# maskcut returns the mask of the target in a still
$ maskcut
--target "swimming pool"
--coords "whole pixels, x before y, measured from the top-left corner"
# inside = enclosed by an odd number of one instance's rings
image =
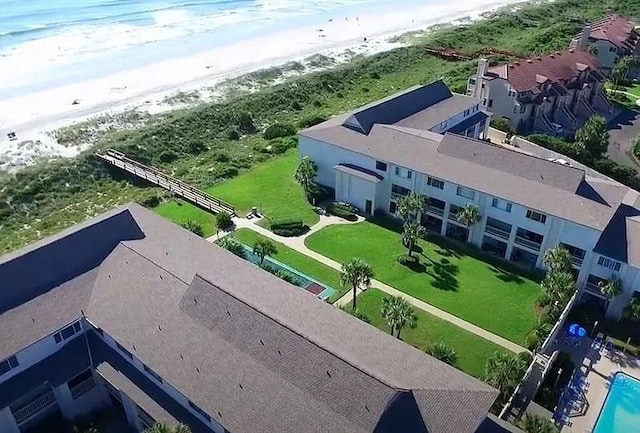
[[[623,373],[619,372],[614,375],[609,391],[595,425],[592,433],[640,433],[640,381]]]

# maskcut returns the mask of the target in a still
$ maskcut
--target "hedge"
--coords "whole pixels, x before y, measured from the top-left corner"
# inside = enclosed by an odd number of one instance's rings
[[[333,203],[327,207],[327,211],[331,214],[345,219],[351,221],[357,220],[357,216],[352,207],[348,205],[339,203]]]
[[[307,228],[301,220],[282,220],[280,221],[275,221],[271,223],[270,228],[272,232],[278,235],[287,237],[303,235],[306,232]]]

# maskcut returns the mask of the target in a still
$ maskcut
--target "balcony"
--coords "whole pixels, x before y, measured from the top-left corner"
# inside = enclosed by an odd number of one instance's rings
[[[515,238],[514,243],[520,246],[527,248],[536,252],[539,252],[544,238],[543,236],[537,233],[524,229],[518,228],[516,234]]]
[[[441,217],[444,215],[445,207],[446,205],[444,201],[436,199],[431,197],[428,201],[426,209],[426,211],[430,213]]]
[[[582,266],[583,262],[583,258],[578,257],[573,255],[571,255],[570,258],[571,264],[576,267],[579,268]]]
[[[450,221],[459,222],[458,217],[459,212],[462,211],[462,207],[455,205],[451,204],[449,209],[448,218]]]
[[[487,223],[485,227],[485,233],[508,241],[511,232],[512,226],[508,224],[494,218],[487,218]]]

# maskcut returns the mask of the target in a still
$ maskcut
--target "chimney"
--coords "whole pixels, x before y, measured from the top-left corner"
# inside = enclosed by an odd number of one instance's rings
[[[488,60],[484,58],[480,58],[478,61],[477,72],[476,70],[476,75],[478,79],[486,75],[486,74],[488,67]]]
[[[488,60],[484,58],[479,58],[476,73],[476,84],[474,88],[472,96],[477,98],[481,97],[481,92],[482,88],[481,83],[483,82],[483,78],[486,74],[488,69]]]
[[[581,33],[578,41],[577,48],[582,51],[586,51],[590,35],[590,26],[586,24],[583,28],[582,33]]]

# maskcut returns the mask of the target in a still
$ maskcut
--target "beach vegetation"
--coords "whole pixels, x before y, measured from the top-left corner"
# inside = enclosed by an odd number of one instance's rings
[[[93,155],[93,151],[114,148],[139,161],[156,167],[199,188],[215,187],[273,158],[274,153],[258,151],[269,146],[259,132],[267,125],[284,123],[306,128],[320,120],[360,106],[408,87],[441,78],[455,91],[464,92],[468,77],[476,69],[475,59],[464,61],[448,61],[426,53],[424,45],[448,47],[471,53],[489,46],[522,55],[532,55],[565,47],[584,24],[612,11],[627,16],[640,16],[640,4],[628,0],[597,2],[593,0],[560,0],[555,2],[534,3],[493,12],[484,19],[455,26],[445,26],[412,39],[413,44],[367,57],[354,54],[348,63],[341,64],[333,57],[317,55],[289,67],[290,71],[283,76],[280,71],[272,72],[271,86],[234,94],[212,103],[202,103],[194,107],[151,116],[135,112],[115,123],[80,124],[57,132],[57,139],[65,145],[86,144],[95,146],[75,158],[43,162],[12,175],[0,177],[0,202],[6,204],[0,216],[0,251],[8,251],[50,234],[123,203],[145,199],[151,194],[149,185],[109,167]],[[622,167],[602,157],[592,167],[633,187],[640,185],[633,168]],[[215,156],[223,152],[230,156],[227,162],[216,161]],[[300,75],[294,73],[322,68],[326,69]],[[492,62],[511,58],[504,55],[492,58]],[[189,207],[175,207],[175,214]],[[237,206],[231,194],[226,200]],[[213,231],[213,221],[208,226]]]

